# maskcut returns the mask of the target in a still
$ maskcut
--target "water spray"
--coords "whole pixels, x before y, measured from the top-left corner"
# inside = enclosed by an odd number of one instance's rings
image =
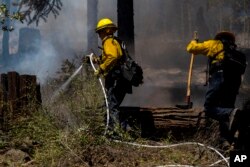
[[[83,65],[81,65],[70,77],[59,89],[55,91],[51,98],[51,102],[53,102],[58,96],[62,92],[66,89],[69,84],[80,71],[82,69]],[[106,92],[102,81],[100,77],[98,79],[102,88],[103,93],[104,95],[106,107],[107,117],[106,126],[105,130],[104,135],[106,135],[108,127],[109,121],[109,108]],[[94,64],[92,60],[92,58],[94,54],[92,53],[89,55],[87,55],[85,56],[89,57],[91,65],[94,71],[96,71],[95,65]]]
[[[82,69],[83,65],[81,65],[70,77],[59,89],[55,91],[51,98],[52,103],[56,97],[57,98],[59,94],[65,90],[69,84],[75,77],[80,71]]]
[[[222,159],[208,166],[214,166],[223,161],[225,161],[228,167],[229,165],[229,161],[228,163],[229,158],[225,158],[219,151],[212,147],[196,142],[190,142],[175,144],[173,144],[161,146],[147,145],[135,143],[121,141],[119,140],[112,140],[117,143],[121,143],[129,145],[131,145],[139,147],[154,148],[170,148],[185,145],[195,145],[204,147],[213,151],[221,157]],[[81,65],[66,82],[53,94],[52,99],[52,100],[56,98],[60,93],[61,92],[65,90],[69,84],[73,79],[80,71],[82,69],[83,65]],[[108,127],[109,121],[109,108],[108,104],[107,95],[102,81],[100,77],[98,79],[102,88],[103,94],[104,94],[106,107],[107,117],[106,127],[105,130],[104,135],[106,135]],[[94,64],[92,60],[93,55],[95,54],[91,53],[90,55],[85,55],[90,58],[90,62],[92,67],[94,71],[97,71]],[[195,166],[185,165],[165,165],[163,166],[157,166],[160,167],[175,167],[179,166],[184,167],[193,167]]]
[[[184,143],[174,144],[169,145],[161,146],[145,145],[136,143],[126,142],[118,140],[113,140],[114,142],[121,143],[129,145],[137,146],[138,147],[155,148],[169,148],[184,145],[195,145],[204,147],[213,151],[217,154],[223,159],[221,160],[220,160],[210,165],[211,166],[213,166],[223,161],[225,161],[229,167],[229,165],[228,158],[225,158],[219,151],[212,147],[204,145],[204,144],[196,142],[188,142]],[[100,77],[98,78],[102,88],[105,99],[107,110],[107,122],[105,131],[104,135],[106,134],[109,122],[109,115],[108,102],[106,92],[101,79]],[[92,67],[94,71],[97,71],[92,60],[92,58],[94,54],[92,52],[90,55],[86,55],[90,58],[90,62]],[[182,165],[184,167],[192,167],[194,166]],[[171,166],[175,166],[177,165],[173,165]]]
[[[106,107],[107,117],[106,126],[105,130],[104,135],[106,135],[108,129],[109,121],[109,108],[107,96],[106,91],[104,87],[103,83],[100,77],[98,79],[102,88],[103,93],[104,95]],[[86,56],[89,57],[91,65],[94,71],[97,71],[97,69],[96,69],[92,60],[92,58],[94,54],[92,53],[89,55]]]

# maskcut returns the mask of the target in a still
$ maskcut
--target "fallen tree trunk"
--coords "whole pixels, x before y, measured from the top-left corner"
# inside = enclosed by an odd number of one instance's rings
[[[124,107],[120,107],[121,115],[121,119],[131,119],[136,120],[137,124],[141,127],[142,135],[146,137],[151,137],[164,136],[170,133],[177,138],[183,135],[185,136],[194,134],[197,130],[206,126],[205,116],[201,109],[181,109],[173,107],[163,108],[155,107],[149,108],[151,107],[128,107],[122,106]]]

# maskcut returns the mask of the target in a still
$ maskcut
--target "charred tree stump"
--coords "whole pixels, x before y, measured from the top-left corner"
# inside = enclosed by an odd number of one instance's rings
[[[8,97],[7,99],[8,85],[8,79],[7,74],[2,74],[0,78],[1,78],[0,83],[0,129],[5,129],[6,125],[5,119],[4,119],[7,109],[7,105]]]
[[[199,128],[205,127],[206,121],[205,116],[201,109],[181,109],[172,107],[166,108],[158,108],[128,107],[120,107],[121,115],[122,120],[126,119],[130,119],[132,118],[140,125],[142,137],[148,137],[152,138],[165,137],[171,133],[171,135],[178,139],[189,136],[193,135]]]
[[[20,92],[19,100],[21,104],[20,104],[22,108],[23,108],[27,107],[30,103],[33,104],[37,100],[36,83],[36,76],[28,75],[21,75],[20,80],[20,85],[19,94]]]
[[[36,76],[30,75],[20,75],[16,72],[9,72],[6,74],[1,74],[0,81],[0,130],[8,131],[9,126],[12,122],[19,114],[23,114],[23,112],[26,112],[30,109],[37,109],[41,103],[42,102],[41,98],[40,87],[41,86],[36,83]]]
[[[10,120],[13,116],[13,114],[14,110],[17,111],[19,107],[18,104],[18,100],[19,94],[18,89],[19,91],[19,74],[16,72],[8,72],[7,76],[8,80],[8,100],[9,112],[7,112],[7,114],[9,117]]]

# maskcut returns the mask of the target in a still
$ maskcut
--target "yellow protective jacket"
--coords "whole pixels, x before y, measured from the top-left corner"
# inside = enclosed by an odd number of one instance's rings
[[[100,68],[103,72],[104,76],[106,76],[109,71],[118,63],[118,61],[122,56],[122,50],[120,45],[118,41],[112,36],[108,36],[104,38],[102,42],[103,48],[102,52]]]
[[[199,43],[195,40],[192,40],[187,46],[187,51],[196,55],[197,54],[201,54],[205,55],[210,58],[212,58],[212,62],[211,63],[213,64],[217,62],[219,62],[224,59],[224,55],[223,46],[222,42],[219,40],[208,40],[201,43]]]

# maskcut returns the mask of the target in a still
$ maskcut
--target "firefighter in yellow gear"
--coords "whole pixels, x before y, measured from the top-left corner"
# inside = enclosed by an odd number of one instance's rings
[[[111,69],[112,71],[112,69],[120,58],[121,58],[122,54],[122,50],[120,45],[118,41],[115,39],[113,34],[114,34],[117,29],[117,27],[110,19],[106,18],[104,18],[99,21],[96,28],[96,34],[97,32],[99,36],[102,41],[102,46],[103,46],[101,59],[100,62],[100,68],[97,70],[96,75],[100,74],[104,74],[105,77]]]
[[[205,55],[210,58],[214,58],[213,62],[211,62],[212,64],[218,62],[222,61],[224,57],[224,53],[222,52],[219,53],[219,51],[223,50],[223,45],[221,41],[217,40],[211,40],[205,41],[202,43],[197,42],[196,40],[192,40],[187,47],[187,51],[196,55],[198,54],[202,54]],[[217,53],[218,53],[215,57],[213,56]]]
[[[107,91],[109,106],[110,115],[109,130],[110,132],[114,132],[115,128],[120,124],[125,131],[126,125],[126,121],[120,122],[119,113],[119,107],[125,97],[126,93],[132,93],[132,86],[127,80],[123,78],[120,67],[120,61],[123,55],[122,49],[117,37],[114,36],[114,34],[118,28],[112,21],[111,19],[107,18],[103,18],[98,22],[95,30],[98,35],[102,41],[102,53],[99,59],[99,67],[95,73],[96,77],[97,76],[103,75],[105,79],[105,87]]]
[[[235,116],[239,115],[240,111],[235,107],[235,103],[236,97],[238,93],[241,82],[241,76],[224,76],[224,70],[222,64],[224,57],[226,44],[231,47],[236,48],[235,37],[233,33],[227,31],[224,31],[217,33],[214,39],[208,40],[203,42],[199,42],[192,40],[187,46],[187,51],[196,55],[199,54],[203,54],[209,58],[209,86],[205,96],[204,110],[207,116],[219,121],[220,125],[221,145],[224,149],[228,149],[233,140],[233,134],[231,133],[232,125],[236,125],[237,120]]]

